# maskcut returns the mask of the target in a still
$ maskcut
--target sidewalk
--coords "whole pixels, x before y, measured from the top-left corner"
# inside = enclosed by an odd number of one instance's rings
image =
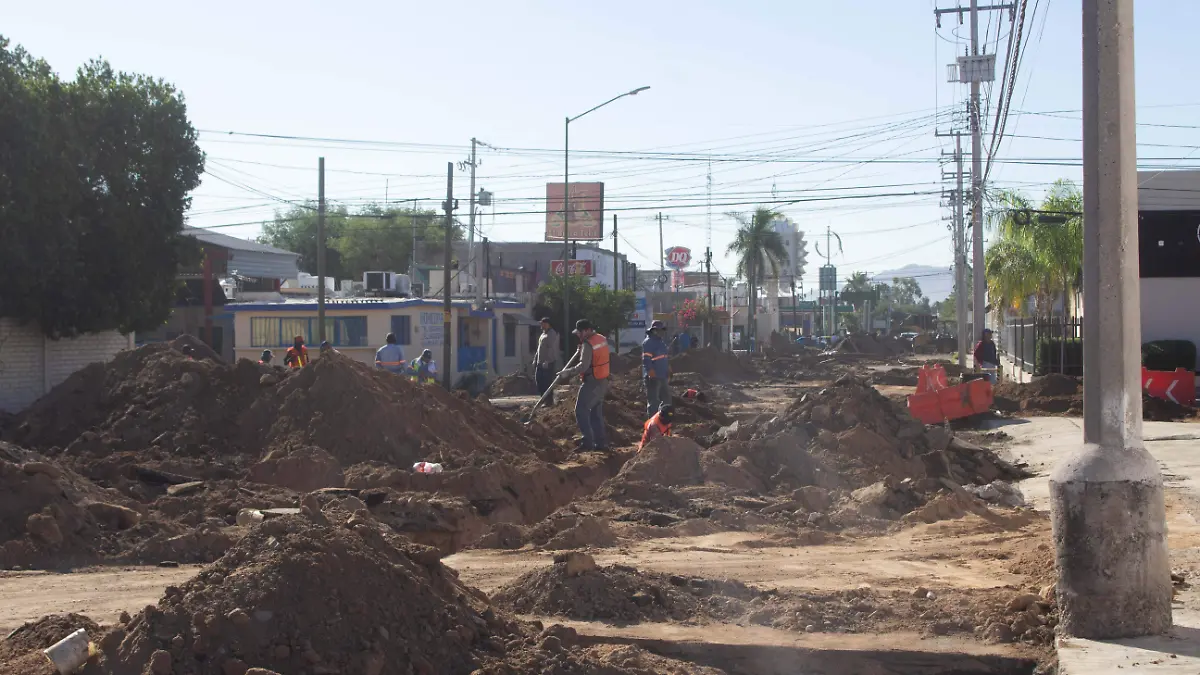
[[[1176,595],[1173,613],[1175,628],[1167,635],[1108,641],[1060,638],[1057,643],[1060,675],[1091,675],[1143,673],[1200,673],[1200,591],[1188,588]],[[1167,490],[1169,544],[1172,568],[1187,571],[1189,582],[1200,585],[1200,483],[1200,423],[1144,422],[1145,446],[1159,462]],[[1024,481],[1019,485],[1031,506],[1044,512],[1049,506],[1048,473],[1052,467],[1082,442],[1082,420],[1078,418],[1040,417],[1005,421],[997,427],[1013,437],[1012,455],[1026,461],[1039,476]]]

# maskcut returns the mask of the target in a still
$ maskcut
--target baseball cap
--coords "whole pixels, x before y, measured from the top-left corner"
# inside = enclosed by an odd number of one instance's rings
[[[588,330],[593,328],[591,322],[585,319],[581,319],[576,322],[575,332],[579,332],[584,330]]]
[[[649,327],[649,330],[662,329],[667,329],[666,323],[661,320],[653,320]]]

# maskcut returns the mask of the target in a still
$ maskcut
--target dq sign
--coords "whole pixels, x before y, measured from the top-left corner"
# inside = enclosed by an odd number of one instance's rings
[[[666,266],[676,270],[682,270],[690,265],[691,257],[691,251],[687,247],[675,246],[665,250],[665,262]]]

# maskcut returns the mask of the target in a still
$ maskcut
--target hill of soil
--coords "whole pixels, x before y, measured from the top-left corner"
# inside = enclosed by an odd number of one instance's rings
[[[669,361],[672,372],[684,373],[688,372],[697,373],[713,384],[722,384],[758,378],[753,368],[731,353],[706,347],[688,350],[677,356],[672,357]]]

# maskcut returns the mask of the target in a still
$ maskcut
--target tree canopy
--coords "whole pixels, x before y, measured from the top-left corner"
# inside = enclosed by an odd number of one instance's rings
[[[438,265],[444,261],[445,220],[435,212],[375,204],[368,204],[352,212],[341,206],[326,209],[326,274],[335,278],[361,278],[363,272],[377,270],[405,272],[411,267],[415,229],[418,261]],[[315,203],[293,207],[284,213],[276,213],[274,220],[263,224],[262,242],[300,254],[299,265],[301,270],[311,274],[317,274],[317,213]],[[462,228],[456,225],[451,238],[456,241],[462,239]]]
[[[740,223],[734,239],[727,248],[727,253],[737,255],[736,275],[746,278],[748,283],[749,317],[748,332],[753,336],[756,325],[754,318],[756,303],[756,287],[768,276],[778,277],[781,267],[790,259],[780,234],[774,229],[773,222],[781,215],[766,207],[759,207],[748,217],[742,214],[734,213],[728,214]]]
[[[591,285],[585,276],[554,276],[537,288],[539,304],[536,309],[538,313],[544,312],[554,320],[561,333],[568,333],[575,327],[571,326],[564,330],[557,324],[563,315],[563,289],[564,283],[570,286],[571,316],[577,319],[588,319],[599,332],[610,337],[615,329],[624,328],[628,325],[628,317],[635,310],[636,300],[633,291],[623,289],[615,291],[601,285]]]
[[[1063,298],[1065,306],[1067,298],[1081,287],[1083,251],[1082,196],[1077,186],[1066,180],[1058,180],[1048,191],[1039,208],[1034,208],[1028,197],[1008,190],[1000,194],[1000,207],[994,211],[991,224],[997,235],[985,255],[986,276],[989,296],[993,305],[1002,308],[1048,314],[1054,297]]]
[[[181,234],[190,191],[198,186],[204,163],[182,96],[172,85],[153,77],[116,71],[100,59],[85,63],[70,81],[61,80],[46,63],[0,37],[0,215],[0,316],[37,323],[45,334],[54,338],[115,329],[125,332],[153,329],[166,321],[174,300],[180,263],[195,262],[199,251],[194,240]]]

